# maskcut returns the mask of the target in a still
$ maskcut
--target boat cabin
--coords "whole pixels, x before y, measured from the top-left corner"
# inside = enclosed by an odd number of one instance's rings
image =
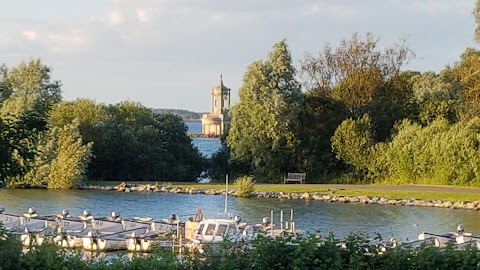
[[[207,220],[199,221],[198,228],[195,235],[196,240],[212,242],[220,242],[227,238],[234,238],[242,234],[239,229],[237,224],[234,220],[222,219],[205,219]]]

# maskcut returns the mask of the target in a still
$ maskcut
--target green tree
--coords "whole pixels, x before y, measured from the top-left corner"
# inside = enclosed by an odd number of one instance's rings
[[[366,73],[370,72],[376,77],[380,77],[387,80],[399,73],[402,66],[407,63],[414,55],[412,51],[407,47],[403,39],[398,43],[384,49],[383,51],[378,49],[378,45],[379,39],[368,33],[364,39],[356,32],[351,39],[343,39],[338,46],[334,50],[328,43],[323,49],[317,57],[307,54],[301,63],[304,82],[307,89],[321,92],[325,95],[329,95],[341,81],[345,81],[349,87],[355,79],[370,81]],[[369,99],[369,94],[365,96]]]
[[[5,180],[9,186],[14,185],[14,181],[20,177],[21,177],[31,169],[31,163],[26,161],[32,160],[35,156],[36,152],[35,145],[37,136],[45,128],[45,122],[43,118],[32,112],[28,112],[28,113],[18,117],[9,115],[0,117],[0,180]]]
[[[459,92],[460,98],[466,105],[462,113],[462,118],[465,118],[467,121],[478,115],[480,111],[480,51],[469,48],[462,54],[461,60],[455,64],[451,70],[452,79],[456,80],[459,84],[461,88]]]
[[[253,173],[250,166],[231,157],[231,151],[228,146],[225,138],[221,138],[221,147],[210,157],[208,166],[208,175],[211,179],[212,182],[225,182],[225,176],[228,174],[231,179],[233,179],[245,175],[249,175]]]
[[[91,143],[85,144],[82,143],[82,139],[77,125],[67,125],[62,128],[53,128],[51,131],[51,137],[55,138],[56,146],[55,157],[50,164],[50,171],[48,175],[47,188],[52,189],[68,189],[74,187],[84,180],[86,169],[91,156]]]
[[[15,184],[20,186],[39,187],[44,187],[52,189],[69,189],[74,187],[84,180],[86,169],[91,157],[91,143],[83,144],[81,136],[78,128],[78,124],[68,124],[62,127],[53,127],[41,134],[37,144],[37,153],[33,161],[33,165],[31,170]]]
[[[232,123],[227,140],[228,145],[232,152],[232,157],[237,160],[251,164],[256,174],[265,177],[270,181],[278,181],[283,173],[296,167],[295,160],[293,156],[295,148],[298,144],[298,139],[296,135],[298,116],[302,99],[302,95],[299,83],[295,79],[296,71],[292,64],[291,56],[285,40],[275,44],[266,61],[256,61],[249,66],[244,76],[243,84],[239,91],[240,102],[233,107],[231,113]]]
[[[298,163],[301,167],[301,171],[306,171],[312,178],[316,178],[322,176],[337,174],[345,167],[343,163],[337,159],[332,151],[331,142],[331,138],[339,124],[348,117],[348,112],[343,103],[336,101],[329,97],[315,94],[315,91],[310,91],[305,96],[302,106],[303,109],[299,117],[299,130],[300,144],[297,149]]]
[[[89,122],[83,119],[84,127],[88,127],[92,134],[93,150],[94,157],[91,162],[88,173],[89,179],[100,180],[141,180],[196,181],[205,167],[203,159],[196,148],[192,144],[191,140],[186,133],[187,128],[180,117],[169,114],[156,115],[149,109],[138,103],[130,102],[125,102],[115,105],[105,106],[102,110],[105,114],[99,113],[101,119],[97,124],[85,125]],[[91,112],[96,110],[90,106]]]
[[[3,65],[0,69],[0,99],[1,103],[0,112],[0,117],[7,121],[6,125],[11,127],[5,129],[4,135],[8,138],[3,147],[9,150],[5,154],[10,156],[10,160],[5,160],[4,167],[14,166],[9,169],[10,173],[4,174],[9,185],[15,185],[16,183],[23,182],[24,173],[28,172],[33,165],[32,163],[36,152],[36,146],[39,134],[46,129],[46,119],[49,111],[52,106],[61,100],[60,82],[51,80],[50,69],[42,64],[40,60],[32,60],[27,63],[23,62],[19,65],[9,70]],[[12,137],[18,136],[15,140]],[[14,131],[11,129],[19,129]]]
[[[347,109],[347,117],[358,118],[366,114],[370,115],[375,131],[376,139],[382,141],[387,139],[395,122],[411,114],[411,90],[404,74],[400,74],[401,67],[409,61],[415,54],[406,46],[404,40],[383,50],[379,49],[379,39],[370,34],[363,38],[359,34],[354,34],[351,39],[343,39],[336,48],[326,45],[318,56],[306,55],[305,59],[301,62],[303,79],[308,91],[320,96],[331,98],[340,103]]]
[[[371,118],[366,115],[357,120],[350,119],[344,120],[336,130],[332,139],[332,147],[339,159],[344,160],[347,164],[351,165],[359,172],[366,173],[372,170],[368,170],[373,166],[374,152],[374,147],[376,143],[374,139],[373,129],[371,121]]]
[[[43,65],[39,59],[37,60],[32,60],[28,63],[22,62],[19,66],[15,67],[10,70],[4,68],[2,77],[3,77],[2,87],[5,89],[1,92],[9,96],[4,101],[0,113],[3,115],[9,114],[16,115],[20,115],[28,111],[34,111],[41,115],[46,116],[52,106],[61,101],[61,86],[60,82],[51,80],[51,69]]]
[[[106,110],[104,104],[96,104],[93,100],[85,99],[78,99],[72,102],[63,101],[52,108],[48,121],[51,126],[60,127],[73,123],[75,121],[78,123],[80,132],[84,143],[93,142],[100,136],[96,129],[97,126],[106,121]]]
[[[451,79],[450,72],[449,70],[443,70],[440,74],[436,74],[433,72],[427,72],[415,75],[410,78],[410,83],[412,84],[412,88],[415,101],[418,106],[418,120],[424,125],[429,123],[440,117],[444,118],[452,122],[457,122],[457,117],[458,97],[460,86],[456,81]]]

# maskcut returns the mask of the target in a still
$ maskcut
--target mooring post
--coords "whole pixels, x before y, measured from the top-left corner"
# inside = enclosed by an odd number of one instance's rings
[[[283,210],[281,210],[280,213],[280,229],[283,230]]]
[[[271,236],[273,236],[273,231],[274,219],[273,221],[274,215],[274,210],[271,210],[271,220],[270,218],[271,222],[271,226],[270,224],[271,228]]]
[[[294,224],[294,211],[295,210],[291,209],[290,216],[290,222],[292,223],[290,227],[290,228],[293,233],[295,229]]]
[[[224,213],[227,214],[228,212],[228,182],[229,182],[228,178],[228,174],[226,174],[226,179],[225,194]]]

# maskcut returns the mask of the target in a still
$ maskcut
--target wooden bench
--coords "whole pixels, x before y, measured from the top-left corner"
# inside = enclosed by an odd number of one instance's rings
[[[296,183],[303,184],[305,180],[306,176],[306,173],[289,173],[288,172],[287,177],[284,178],[284,184],[292,183]]]

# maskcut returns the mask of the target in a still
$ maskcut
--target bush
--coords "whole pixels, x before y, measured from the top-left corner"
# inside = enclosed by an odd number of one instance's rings
[[[426,244],[414,249],[395,247],[378,236],[373,239],[364,234],[351,234],[345,239],[336,239],[332,233],[325,237],[316,235],[310,235],[303,237],[291,238],[290,236],[274,238],[260,236],[247,244],[243,242],[222,242],[219,249],[210,249],[200,257],[196,255],[180,258],[171,253],[158,251],[148,255],[140,254],[134,254],[132,259],[122,256],[113,256],[109,258],[95,257],[88,259],[79,251],[65,251],[51,244],[43,245],[24,253],[18,240],[12,238],[0,239],[0,270],[15,269],[21,270],[34,269],[79,269],[102,270],[143,269],[164,269],[181,270],[194,269],[199,270],[222,269],[338,269],[385,269],[394,270],[423,269],[478,269],[480,258],[480,251],[475,247],[467,247],[459,251],[450,245],[442,249]],[[252,177],[241,177],[247,179]]]
[[[255,188],[255,181],[253,176],[242,176],[244,177],[240,177],[235,180],[234,184],[236,187],[236,194],[241,197],[250,197],[252,192],[254,192]]]

